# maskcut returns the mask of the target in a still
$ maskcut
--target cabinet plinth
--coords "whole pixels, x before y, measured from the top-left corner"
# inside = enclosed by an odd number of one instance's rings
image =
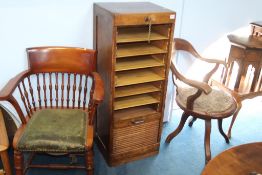
[[[94,3],[94,49],[98,50],[97,61],[97,69],[103,79],[105,88],[105,97],[103,103],[99,106],[97,111],[96,132],[96,141],[108,164],[113,166],[150,156],[158,153],[159,149],[165,98],[167,85],[167,81],[172,45],[174,26],[176,14],[172,11],[154,4],[147,2],[133,2],[129,3]]]

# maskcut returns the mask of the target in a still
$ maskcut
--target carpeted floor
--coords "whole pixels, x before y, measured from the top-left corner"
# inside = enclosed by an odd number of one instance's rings
[[[160,152],[158,155],[141,160],[132,162],[116,167],[108,167],[102,156],[95,146],[95,175],[199,175],[205,165],[204,160],[204,122],[201,120],[197,120],[191,128],[186,125],[178,136],[174,138],[169,145],[164,143],[166,136],[175,129],[178,124],[182,111],[179,109],[175,109],[173,113],[172,121],[164,124],[161,143]],[[224,139],[220,134],[218,130],[216,121],[212,121],[211,140],[211,147],[212,157],[233,146],[251,142],[255,142],[262,141],[262,108],[262,98],[259,97],[252,100],[245,101],[233,128],[232,133],[232,138],[229,144],[226,144]],[[51,171],[42,169],[40,170],[33,169],[28,171],[27,175],[42,175],[46,174],[53,175],[84,175],[85,171],[76,170],[60,171]],[[227,130],[231,117],[223,121],[223,127],[226,132]],[[46,161],[46,157],[44,156],[39,159],[39,161]]]

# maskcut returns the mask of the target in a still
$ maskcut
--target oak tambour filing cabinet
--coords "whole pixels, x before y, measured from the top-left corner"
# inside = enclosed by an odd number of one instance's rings
[[[168,72],[170,64],[170,60],[175,19],[176,15],[175,12],[148,2],[131,2],[129,3],[98,3],[94,4],[94,48],[98,51],[97,60],[97,69],[102,77],[105,87],[105,97],[103,102],[98,108],[96,126],[96,141],[99,148],[110,166],[113,166],[150,156],[158,153],[162,126],[162,122],[167,83]]]

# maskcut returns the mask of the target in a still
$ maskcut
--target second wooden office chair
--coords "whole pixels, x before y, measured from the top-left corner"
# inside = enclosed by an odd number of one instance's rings
[[[236,110],[237,105],[235,100],[228,90],[228,92],[224,91],[226,90],[217,89],[213,87],[208,84],[210,78],[213,74],[218,68],[220,64],[224,64],[224,62],[219,60],[209,59],[201,57],[189,42],[185,40],[181,39],[175,38],[174,43],[175,54],[177,54],[181,51],[187,52],[196,58],[209,63],[214,64],[214,68],[209,72],[207,73],[202,82],[194,80],[191,80],[187,78],[179,72],[176,66],[175,61],[171,64],[171,70],[173,74],[173,81],[177,88],[176,101],[179,107],[184,111],[181,118],[180,122],[178,126],[174,132],[170,133],[166,139],[166,142],[169,143],[173,138],[179,134],[183,127],[188,117],[191,116],[193,117],[189,125],[192,126],[193,123],[197,118],[205,121],[205,134],[204,138],[205,156],[206,163],[211,159],[210,142],[211,122],[212,118],[218,120],[218,124],[219,130],[222,135],[225,139],[227,143],[229,143],[229,139],[223,131],[222,126],[222,120],[232,115]],[[181,82],[187,85],[185,86],[181,86]],[[206,69],[201,67],[198,69]],[[174,77],[177,79],[175,81]]]

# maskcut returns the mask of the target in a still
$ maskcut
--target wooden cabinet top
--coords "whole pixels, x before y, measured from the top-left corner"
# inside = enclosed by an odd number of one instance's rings
[[[234,44],[239,45],[245,48],[254,49],[260,49],[261,51],[262,47],[262,39],[261,37],[251,36],[253,35],[247,36],[239,36],[231,34],[227,36],[230,42]]]
[[[152,3],[148,2],[112,2],[108,3],[95,3],[95,5],[99,6],[99,7],[104,9],[111,13],[116,14],[132,14],[151,13],[175,13],[175,12]]]
[[[262,21],[258,21],[250,23],[251,25],[259,27],[262,27]]]
[[[149,2],[122,2],[118,3],[114,2],[109,2],[111,3],[96,3],[94,4],[95,14],[102,14],[108,18],[107,21],[109,20],[113,20],[114,22],[114,26],[140,25],[143,25],[151,23],[152,24],[159,24],[174,23],[175,21],[176,13],[170,10],[154,4]]]

